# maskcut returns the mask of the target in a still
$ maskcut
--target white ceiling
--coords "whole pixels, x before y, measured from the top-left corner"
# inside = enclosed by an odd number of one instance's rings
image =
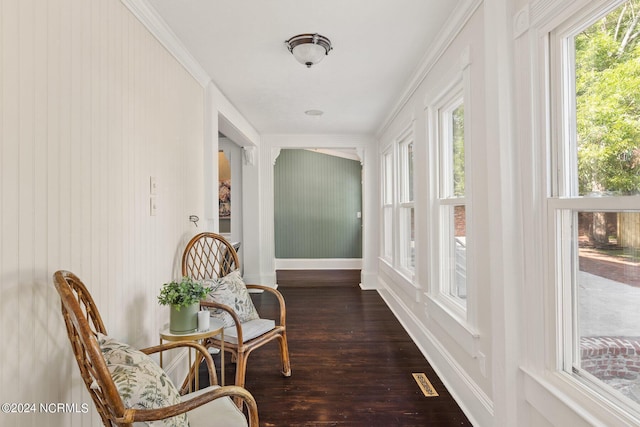
[[[392,111],[433,41],[449,16],[461,0],[170,0],[149,0],[149,4],[155,9],[229,100],[259,133],[312,134],[374,134]],[[287,49],[283,41],[297,34],[317,32],[331,39],[334,48],[322,62],[309,69],[297,62]],[[321,117],[306,116],[303,111],[317,109],[324,111]]]

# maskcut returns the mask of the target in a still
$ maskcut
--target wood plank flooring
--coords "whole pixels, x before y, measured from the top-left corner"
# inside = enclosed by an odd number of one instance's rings
[[[361,270],[277,270],[276,274],[278,286],[291,287],[329,286],[347,286],[352,287],[360,283]]]
[[[470,422],[447,391],[433,370],[376,291],[363,291],[357,286],[288,287],[280,286],[280,290],[286,299],[288,338],[292,371],[292,377],[286,378],[281,376],[277,342],[273,342],[253,352],[248,359],[246,387],[256,398],[262,426],[471,426]],[[412,376],[413,372],[424,372],[439,395],[438,397],[425,397]],[[253,294],[254,302],[262,317],[274,316],[274,305],[268,295]],[[235,367],[226,355],[226,379],[234,378]]]

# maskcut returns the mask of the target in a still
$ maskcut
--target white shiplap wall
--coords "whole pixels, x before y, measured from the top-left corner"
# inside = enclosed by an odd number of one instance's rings
[[[189,214],[203,215],[203,89],[117,0],[0,0],[0,403],[81,403],[90,401],[81,382],[62,323],[57,295],[50,279],[56,269],[68,269],[79,275],[91,289],[111,334],[140,347],[158,343],[157,332],[169,313],[155,302],[159,286],[179,273],[179,256],[186,239],[197,231],[188,220]],[[1,426],[75,426],[100,425],[100,421],[91,404],[89,414],[0,414]],[[149,176],[155,176],[158,183],[157,216],[149,216]]]

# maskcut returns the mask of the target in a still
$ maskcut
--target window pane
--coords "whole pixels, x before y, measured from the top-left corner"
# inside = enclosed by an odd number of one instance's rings
[[[576,368],[584,370],[635,401],[640,403],[640,293],[640,212],[584,212],[577,212],[578,230],[576,243],[579,262],[574,288],[577,317],[575,336],[579,343],[579,354],[574,355],[574,364]]]
[[[401,265],[410,270],[414,270],[415,266],[415,224],[414,207],[401,208],[401,229],[402,236],[401,243],[402,247],[401,260]]]
[[[640,89],[640,40],[637,33],[640,29],[636,17],[639,2],[635,0],[625,3],[575,37],[575,70],[576,110],[578,195],[592,196],[638,194],[640,190]]]
[[[400,202],[405,203],[413,201],[413,142],[404,142],[399,145],[400,165],[399,172],[400,194]]]
[[[392,165],[392,154],[384,154],[384,168],[383,199],[383,204],[393,204],[393,191],[392,193],[393,184]]]
[[[408,166],[407,164],[408,180],[408,192],[409,194],[408,201],[414,201],[413,188],[413,184],[414,180],[413,173],[413,156],[414,158],[413,150],[414,144],[412,142],[408,144],[407,151],[407,158]]]
[[[452,296],[465,300],[467,295],[466,288],[467,269],[466,256],[466,210],[464,205],[453,206],[452,212],[453,218],[452,217],[453,231],[452,241],[453,257],[454,261],[452,267],[453,272],[450,293]]]
[[[410,210],[410,222],[409,245],[409,260],[408,267],[413,270],[415,267],[415,211],[413,207]]]
[[[389,206],[383,208],[383,223],[384,231],[383,242],[384,258],[391,259],[393,255],[392,229],[392,215],[393,209]]]
[[[462,197],[465,193],[465,158],[464,135],[464,106],[460,105],[452,112],[451,129],[452,140],[453,180],[453,195],[457,197]]]

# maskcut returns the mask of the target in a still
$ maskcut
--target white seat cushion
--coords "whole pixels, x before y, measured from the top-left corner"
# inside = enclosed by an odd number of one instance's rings
[[[221,427],[244,426],[248,425],[247,420],[245,416],[229,397],[222,397],[199,407],[187,413],[190,427]],[[182,401],[186,401],[213,389],[219,388],[219,386],[211,386],[204,389],[182,396]]]
[[[270,319],[262,319],[258,318],[241,324],[243,337],[243,342],[247,342],[248,340],[252,339],[272,330],[275,326],[275,321]],[[235,326],[224,329],[224,341],[234,344],[238,344],[237,330]],[[220,338],[219,334],[216,338]]]

